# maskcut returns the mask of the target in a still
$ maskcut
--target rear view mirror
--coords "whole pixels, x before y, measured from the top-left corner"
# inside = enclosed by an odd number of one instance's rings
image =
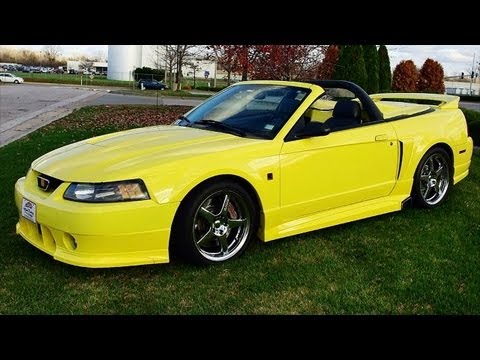
[[[299,131],[295,134],[295,138],[299,139],[301,138],[305,138],[321,136],[325,136],[329,134],[331,130],[328,126],[323,123],[319,122],[310,122],[306,124],[304,128]]]

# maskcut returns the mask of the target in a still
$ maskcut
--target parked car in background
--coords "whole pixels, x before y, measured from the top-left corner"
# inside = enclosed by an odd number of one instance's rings
[[[139,88],[141,88],[143,83],[143,87],[146,89],[150,89],[161,90],[168,89],[168,85],[165,84],[159,81],[152,79],[153,80],[147,79],[142,79],[138,81],[137,86]]]
[[[24,79],[20,77],[14,75],[10,73],[0,73],[0,82],[7,82],[19,84],[24,82]]]

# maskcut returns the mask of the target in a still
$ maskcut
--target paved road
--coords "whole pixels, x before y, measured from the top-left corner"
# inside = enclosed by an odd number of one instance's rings
[[[67,100],[72,101],[76,101],[77,97],[81,99],[83,95],[91,95],[93,91],[61,86],[49,86],[30,84],[22,84],[20,85],[10,84],[0,86],[0,114],[1,124],[4,124],[14,119],[39,110],[45,110],[53,105],[58,107],[58,104]]]
[[[140,96],[132,95],[114,94],[107,93],[100,97],[87,101],[87,105],[97,105],[130,104],[148,104],[155,105],[157,102],[157,98],[149,96]],[[195,106],[201,103],[204,99],[187,98],[175,97],[158,97],[158,105],[176,105]]]
[[[461,101],[460,103],[460,107],[462,107],[473,110],[480,111],[480,102],[469,102]]]
[[[83,106],[85,100],[92,99],[105,93],[104,91],[97,91],[90,89],[80,89],[73,87],[39,84],[23,84],[19,85],[11,84],[2,84],[0,87],[0,147],[18,139],[35,130],[53,121],[70,113],[76,107]]]

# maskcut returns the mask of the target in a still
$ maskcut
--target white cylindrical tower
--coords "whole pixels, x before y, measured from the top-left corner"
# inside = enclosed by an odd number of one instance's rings
[[[108,45],[108,68],[107,77],[108,79],[129,81],[133,80],[132,71],[136,68],[142,66],[142,45]]]

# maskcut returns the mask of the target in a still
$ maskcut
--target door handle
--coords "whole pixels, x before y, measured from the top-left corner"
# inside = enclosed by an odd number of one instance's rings
[[[381,135],[376,135],[375,137],[375,141],[383,141],[388,140],[388,138],[387,134],[379,134]]]

